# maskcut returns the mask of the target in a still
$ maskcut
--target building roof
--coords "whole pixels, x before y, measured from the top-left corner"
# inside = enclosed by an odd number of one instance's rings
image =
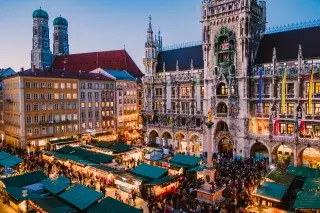
[[[20,76],[27,77],[35,77],[54,78],[65,78],[78,79],[95,80],[110,81],[114,81],[114,80],[100,73],[95,73],[77,72],[73,72],[66,70],[53,69],[45,70],[35,69],[37,70],[32,71],[32,69],[28,69],[17,73],[14,75],[9,76],[12,77]]]
[[[319,58],[320,54],[320,44],[318,40],[320,33],[320,27],[309,27],[311,28],[300,29],[282,32],[270,34],[265,35],[260,42],[256,58],[255,60],[256,64],[270,63],[272,62],[273,50],[274,46],[276,49],[277,61],[282,61],[297,60],[298,54],[299,45],[301,45],[303,58],[306,59]]]
[[[296,166],[289,165],[287,169],[286,168],[286,172],[293,175],[297,177],[304,178],[311,178],[320,177],[320,170],[318,169],[311,168],[303,166],[299,166],[295,167]]]
[[[19,175],[11,177],[5,178],[1,180],[6,187],[19,187],[26,186],[41,182],[42,181],[48,177],[41,171],[34,171],[36,172],[26,173],[22,175]]]
[[[105,69],[105,73],[106,72],[116,78],[116,80],[131,81],[136,81],[136,80],[131,74],[124,70],[111,70]]]
[[[37,199],[30,201],[39,207],[46,212],[55,213],[67,213],[76,212],[76,210],[59,200],[53,197],[44,197],[46,198]]]
[[[189,167],[193,167],[197,166],[202,159],[198,157],[194,157],[189,155],[177,154],[170,160],[170,164],[172,162],[178,164],[184,165]]]
[[[9,77],[7,76],[14,75],[16,73],[11,67],[8,68],[0,69],[0,78]]]
[[[11,156],[12,155],[8,153],[3,151],[0,151],[0,160],[1,160],[7,157]]]
[[[316,178],[307,178],[302,188],[304,190],[319,190],[320,188],[320,177]]]
[[[143,164],[145,163],[141,164],[135,168],[131,170],[131,173],[148,178],[153,179],[157,179],[164,176],[168,173],[168,170],[164,168],[159,167],[150,165],[148,164]]]
[[[273,200],[276,200],[280,202],[284,196],[288,188],[288,186],[283,185],[271,182],[266,181],[261,185],[260,185],[254,195],[262,197]]]
[[[293,206],[293,208],[298,209],[320,209],[320,192],[314,191],[302,191],[297,194],[297,197]]]
[[[46,179],[41,182],[46,190],[55,195],[60,193],[70,186],[71,184],[69,179],[65,177],[59,175],[57,179],[53,179],[49,178]]]
[[[194,69],[203,69],[204,66],[203,57],[202,45],[197,45],[195,46],[185,47],[181,48],[168,50],[159,52],[158,57],[157,72],[162,72],[163,70],[163,63],[165,63],[165,70],[168,71],[176,71],[176,64],[178,60],[179,70],[190,70],[191,58],[193,61],[193,65]]]
[[[138,209],[115,199],[110,197],[107,197],[100,202],[91,207],[86,211],[89,213],[142,213],[143,211],[142,209]]]
[[[275,182],[276,183],[289,186],[290,185],[291,185],[294,180],[295,176],[291,174],[285,172],[279,169],[277,169],[268,174],[266,178],[271,180]]]
[[[34,19],[35,18],[42,18],[49,19],[48,13],[40,8],[40,9],[35,10],[32,15]]]
[[[53,22],[53,25],[61,25],[68,26],[68,23],[66,19],[60,16],[61,17],[56,17]]]
[[[139,78],[143,76],[143,74],[127,52],[126,50],[112,50],[108,51],[85,53],[73,54],[61,56],[56,56],[52,65],[53,68],[59,69],[63,69],[64,67],[68,70],[75,72],[79,72],[79,70],[87,72],[91,71],[98,68],[116,70],[126,70],[132,75]]]
[[[90,206],[104,196],[103,195],[103,194],[92,189],[79,184],[75,184],[74,186],[66,191],[59,195],[60,198],[71,204],[77,208],[82,211]]]

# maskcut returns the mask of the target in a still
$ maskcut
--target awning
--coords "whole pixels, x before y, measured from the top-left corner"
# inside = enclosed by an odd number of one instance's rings
[[[143,211],[142,209],[138,209],[124,203],[113,198],[109,197],[107,197],[100,202],[94,205],[87,210],[88,213],[142,213]]]
[[[201,158],[188,155],[178,154],[176,154],[170,161],[170,162],[184,165],[188,167],[193,167],[197,166],[202,159]]]
[[[19,187],[31,185],[35,183],[38,183],[42,181],[48,177],[41,171],[34,171],[36,172],[26,173],[22,175],[19,175],[11,177],[5,178],[1,180],[6,187]]]
[[[49,178],[46,179],[41,182],[46,190],[55,195],[60,193],[70,186],[71,184],[69,179],[65,177],[61,176],[58,176],[57,179],[53,179]]]
[[[280,202],[284,196],[288,188],[288,186],[283,185],[271,182],[269,182],[265,181],[262,185],[260,185],[254,195],[260,197],[273,201],[278,202]]]
[[[0,160],[10,156],[12,155],[6,152],[0,151]]]
[[[311,167],[300,166],[294,167],[296,166],[289,165],[287,169],[286,168],[286,172],[293,175],[297,177],[303,178],[311,178],[320,177],[320,171],[319,169],[309,168]]]
[[[23,197],[23,191],[26,190],[21,187],[8,187],[4,189],[6,190],[6,192],[13,198],[17,201],[19,202],[24,200],[33,199],[37,199],[41,198],[41,195],[37,193],[31,191],[27,191],[27,193],[25,197]]]
[[[32,204],[30,205],[35,205],[39,207],[43,210],[50,213],[70,213],[77,212],[77,211],[68,205],[64,203],[53,197],[46,197],[48,198],[36,199],[31,201]]]
[[[320,189],[320,178],[307,178],[309,179],[305,179],[307,180],[305,181],[302,189],[305,190],[316,190]]]
[[[145,163],[141,164],[135,168],[131,170],[131,173],[148,178],[153,179],[157,179],[161,177],[166,175],[168,172],[168,170],[164,168],[150,165],[148,164],[143,164]]]
[[[12,155],[10,156],[9,156],[1,160],[0,161],[0,165],[4,167],[12,167],[22,162],[23,160],[20,158]]]
[[[205,165],[199,165],[199,166],[189,169],[188,172],[192,172],[203,171],[205,169]]]
[[[277,169],[268,174],[266,178],[272,180],[272,182],[276,182],[276,183],[289,186],[290,185],[291,185],[294,180],[295,176],[286,172],[283,171],[279,169]]]
[[[166,183],[171,182],[177,179],[178,179],[179,176],[177,175],[173,176],[167,176],[157,179],[151,181],[145,184],[146,185],[152,185],[150,186],[160,185]]]

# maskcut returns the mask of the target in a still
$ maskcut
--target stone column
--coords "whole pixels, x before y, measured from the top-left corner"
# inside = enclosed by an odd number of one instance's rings
[[[208,168],[212,168],[213,166],[212,156],[213,152],[212,153],[213,147],[212,149],[213,143],[212,126],[208,125],[207,126],[207,131],[206,129],[207,135],[207,166]]]

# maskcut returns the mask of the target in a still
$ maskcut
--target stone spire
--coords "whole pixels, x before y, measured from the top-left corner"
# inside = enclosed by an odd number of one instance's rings
[[[153,34],[152,25],[151,21],[152,19],[150,15],[149,17],[149,25],[147,33],[147,43],[152,45],[153,43],[154,45]]]
[[[298,57],[298,62],[299,74],[302,69],[302,61],[303,57],[302,52],[302,48],[301,44],[299,44]]]
[[[194,68],[193,63],[193,59],[191,57],[190,64],[190,69],[193,70]]]

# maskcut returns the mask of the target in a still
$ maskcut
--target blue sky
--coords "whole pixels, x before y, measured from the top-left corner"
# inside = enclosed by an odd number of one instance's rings
[[[144,43],[146,39],[146,32],[148,25],[148,16],[152,15],[153,28],[156,32],[159,28],[162,33],[164,46],[168,45],[200,40],[201,36],[200,13],[201,4],[202,0],[67,0],[0,0],[0,68],[12,66],[16,71],[22,67],[26,68],[30,67],[30,55],[32,43],[32,12],[40,6],[49,13],[50,21],[50,30],[51,38],[53,33],[52,22],[55,17],[61,15],[67,19],[69,23],[69,33],[70,53],[75,53],[99,51],[118,49],[123,49],[125,44],[126,49],[139,67],[143,70],[142,61],[144,53]],[[316,19],[320,18],[319,10],[320,6],[320,0],[267,0],[267,16],[268,26],[274,26]]]

